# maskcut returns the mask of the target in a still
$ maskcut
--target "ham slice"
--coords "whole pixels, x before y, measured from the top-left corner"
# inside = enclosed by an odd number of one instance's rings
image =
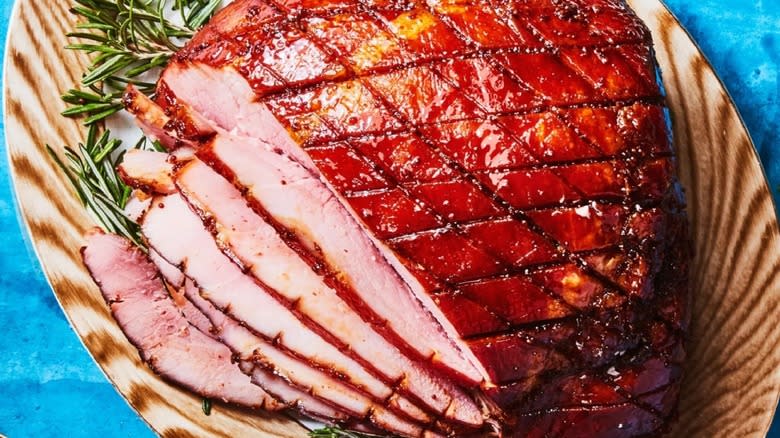
[[[175,163],[190,160],[194,152],[190,147],[181,147],[171,154],[159,153],[151,153],[145,150],[131,149],[124,154],[122,162],[117,168],[117,172],[124,181],[138,190],[146,193],[167,194],[174,193],[176,189],[171,178],[169,170]],[[129,215],[136,218],[140,216],[138,211],[144,205],[134,208],[136,201],[129,208]]]
[[[162,146],[169,150],[196,145],[200,141],[213,135],[213,131],[196,115],[189,113],[186,109],[178,108],[174,111],[171,105],[164,111],[133,85],[129,84],[123,98],[123,102],[127,111],[136,116],[136,122],[146,135],[160,142]],[[172,119],[169,115],[175,115]]]
[[[120,176],[138,190],[149,193],[169,194],[175,192],[175,187],[170,177],[160,177],[160,175],[168,175],[167,170],[172,166],[169,160],[173,158],[166,154],[143,153],[146,151],[131,149],[125,153],[122,162],[117,169]],[[128,177],[132,174],[132,178]]]
[[[82,250],[83,261],[98,285],[114,317],[130,340],[138,349],[142,359],[159,375],[204,397],[249,407],[275,410],[282,407],[277,401],[255,385],[231,362],[231,352],[222,344],[196,329],[178,312],[154,266],[145,255],[128,241],[116,235],[94,232],[88,237],[87,244]]]
[[[342,410],[318,399],[309,393],[296,388],[274,373],[275,369],[268,369],[269,362],[257,359],[251,346],[264,343],[258,338],[252,339],[251,333],[236,322],[228,318],[206,300],[201,297],[198,289],[191,280],[185,278],[183,273],[154,252],[150,251],[150,258],[161,273],[165,273],[164,278],[169,285],[181,282],[180,288],[172,291],[169,287],[172,300],[190,324],[207,336],[225,344],[231,351],[231,361],[236,361],[235,354],[241,354],[236,350],[244,349],[244,356],[239,359],[237,367],[251,379],[252,383],[260,387],[286,407],[292,407],[308,416],[330,423],[344,423],[350,420],[350,415]],[[230,332],[244,333],[243,340],[250,339],[250,343],[242,344],[241,337],[230,336]],[[262,366],[255,365],[256,359]],[[331,378],[324,375],[323,379]],[[274,348],[265,345],[261,347]]]
[[[421,430],[399,419],[385,410],[373,410],[370,419],[362,418],[364,414],[347,411],[333,402],[323,401],[329,397],[319,395],[352,391],[330,376],[286,354],[252,333],[237,322],[223,313],[201,296],[198,289],[191,280],[185,279],[183,274],[154,251],[150,251],[154,255],[151,259],[160,271],[167,273],[165,277],[169,284],[182,283],[180,290],[170,292],[172,300],[190,324],[206,335],[225,344],[232,352],[232,361],[238,356],[238,368],[251,378],[252,382],[262,388],[285,406],[293,407],[305,415],[330,423],[361,425],[363,420],[371,424],[380,424],[385,429],[412,436],[420,435]]]
[[[234,327],[224,328],[229,324],[225,322],[228,318],[206,300],[201,297],[198,289],[191,280],[186,280],[184,287],[180,290],[179,295],[181,302],[177,304],[189,322],[197,327],[206,335],[225,344],[233,354],[233,361],[237,361],[237,367],[246,375],[251,378],[252,383],[262,388],[286,406],[293,408],[306,415],[330,423],[345,423],[350,420],[350,415],[341,409],[319,399],[310,393],[297,388],[281,377],[268,367],[269,361],[263,361],[259,351],[255,357],[256,352],[250,348],[251,345],[262,344],[262,340],[257,339],[247,344],[235,343],[230,343],[232,338],[228,332],[240,330],[248,332],[236,322],[231,320]],[[238,359],[235,356],[237,348],[243,348],[250,353]],[[162,260],[160,264],[166,265],[170,268],[176,269]],[[255,365],[257,361],[262,365]]]
[[[207,300],[200,296],[197,287],[176,267],[163,258],[155,249],[149,249],[150,256],[168,283],[177,287],[169,289],[174,302],[190,323],[212,338],[222,340],[239,358],[240,369],[252,378],[253,383],[259,385],[287,406],[292,406],[308,416],[327,422],[348,423],[359,428],[367,428],[369,424],[379,423],[384,428],[403,434],[417,435],[422,432],[417,426],[413,426],[383,409],[374,409],[370,414],[372,418],[363,418],[364,412],[351,411],[338,405],[338,401],[347,401],[348,405],[355,406],[354,398],[365,401],[364,397],[354,395],[354,391],[332,377],[285,353],[263,339],[255,335],[231,318],[223,314]],[[151,206],[153,202],[142,202],[134,195],[129,209],[134,220],[140,220]],[[415,412],[428,423],[430,419],[403,399],[398,399],[398,403],[404,403],[404,409]],[[430,431],[426,435],[436,436],[436,432]],[[139,204],[145,208],[137,207],[133,204]],[[157,154],[148,151],[143,154]]]
[[[207,317],[201,312],[186,298],[185,291],[185,287],[193,285],[189,284],[186,284],[181,289],[169,288],[169,294],[174,303],[179,309],[179,310],[189,323],[203,333],[212,338],[217,339],[213,334],[213,326]]]

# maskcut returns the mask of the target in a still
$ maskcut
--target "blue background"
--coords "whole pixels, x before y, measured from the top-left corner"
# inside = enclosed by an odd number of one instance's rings
[[[3,334],[0,339],[0,432],[11,438],[63,435],[73,437],[153,436],[148,428],[125,403],[97,368],[69,326],[51,292],[20,226],[10,184],[6,154],[4,149],[0,155],[0,328]],[[670,7],[699,43],[734,97],[760,153],[777,201],[780,179],[780,147],[777,136],[780,122],[780,0],[667,0]],[[3,48],[13,0],[0,0],[0,41]],[[780,438],[780,424],[775,424],[769,437]]]

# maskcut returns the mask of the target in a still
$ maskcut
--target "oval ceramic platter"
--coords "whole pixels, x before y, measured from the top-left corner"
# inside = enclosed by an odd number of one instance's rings
[[[652,31],[673,117],[680,176],[686,188],[696,256],[692,266],[693,322],[689,347],[690,355],[674,437],[765,437],[780,393],[780,235],[771,196],[756,152],[732,102],[715,73],[681,25],[658,0],[635,0],[630,2]],[[9,158],[17,199],[33,243],[49,281],[70,322],[94,358],[117,389],[156,432],[165,437],[206,436],[305,436],[305,429],[286,417],[246,411],[218,405],[208,417],[202,413],[200,399],[163,382],[146,368],[111,317],[100,293],[79,261],[82,234],[94,224],[73,195],[67,181],[46,154],[44,145],[76,144],[84,135],[78,123],[61,117],[60,93],[76,83],[86,61],[63,48],[72,15],[67,12],[71,0],[17,0],[9,35],[5,82],[5,116]]]

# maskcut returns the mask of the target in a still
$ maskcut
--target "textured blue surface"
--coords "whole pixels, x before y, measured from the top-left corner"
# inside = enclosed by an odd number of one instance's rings
[[[49,436],[90,437],[151,436],[151,432],[117,394],[92,361],[70,328],[44,279],[34,255],[22,234],[13,200],[4,149],[0,155],[0,328],[3,334],[0,341],[0,432],[11,438]],[[698,41],[733,95],[758,148],[777,199],[780,180],[780,147],[777,143],[777,132],[780,126],[780,0],[667,0],[668,4]],[[12,0],[0,0],[0,36],[3,48]],[[780,438],[780,424],[776,424],[769,437]]]

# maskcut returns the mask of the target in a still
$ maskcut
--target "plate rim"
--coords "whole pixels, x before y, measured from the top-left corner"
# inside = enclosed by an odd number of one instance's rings
[[[13,0],[13,4],[9,17],[5,44],[3,49],[2,82],[3,86],[0,92],[0,102],[2,102],[3,140],[5,148],[4,153],[8,167],[11,192],[15,214],[27,251],[33,250],[36,265],[43,277],[51,295],[53,295],[60,311],[65,318],[71,331],[75,336],[82,347],[87,353],[91,361],[134,415],[138,418],[151,430],[159,435],[161,431],[157,430],[152,423],[133,406],[127,396],[119,387],[88,347],[73,322],[71,315],[66,310],[48,274],[44,268],[40,250],[34,240],[29,220],[23,213],[18,194],[18,186],[20,182],[16,176],[12,162],[10,143],[8,133],[9,117],[7,93],[8,87],[8,71],[10,63],[11,43],[11,33],[18,25],[22,2],[35,0]],[[71,191],[70,196],[76,196]]]
[[[10,184],[14,210],[27,250],[32,249],[37,265],[68,324],[82,346],[99,370],[136,416],[154,432],[161,433],[143,414],[131,404],[127,394],[120,390],[117,384],[87,346],[75,326],[71,316],[66,310],[48,274],[44,268],[40,250],[33,236],[29,218],[24,215],[17,189],[21,183],[17,177],[11,154],[9,130],[8,71],[12,61],[11,53],[12,33],[19,25],[19,17],[22,3],[35,0],[13,0],[13,4],[9,17],[2,70],[3,88],[1,92],[4,133],[5,155],[8,166]],[[666,0],[655,0],[673,20],[675,26],[682,30],[695,48],[697,53],[704,61],[703,65],[716,80],[726,99],[729,106],[733,108],[742,131],[746,134],[748,147],[752,160],[758,164],[762,178],[760,190],[766,192],[773,210],[772,226],[780,231],[780,213],[778,209],[780,199],[776,199],[770,185],[766,168],[760,157],[751,133],[746,124],[741,111],[725,83],[698,42],[669,7]],[[777,410],[780,405],[780,390],[775,395],[774,410],[764,431],[764,436],[768,433],[775,419],[780,417]],[[658,46],[654,40],[653,47]],[[627,0],[630,2],[643,0]],[[71,191],[70,196],[76,196]]]
[[[776,200],[770,185],[767,171],[753,139],[753,136],[746,123],[741,111],[728,87],[715,68],[709,57],[703,50],[701,46],[688,29],[667,4],[667,0],[657,0],[671,16],[678,27],[683,30],[688,38],[692,43],[704,61],[704,65],[713,75],[724,92],[730,106],[734,108],[740,124],[748,138],[749,148],[752,155],[755,160],[759,165],[764,182],[764,186],[770,194],[769,198],[775,213],[775,222],[780,230],[780,212],[778,212],[778,205],[780,205],[780,194]],[[780,393],[777,398],[780,400]],[[23,0],[13,0],[16,2]]]

